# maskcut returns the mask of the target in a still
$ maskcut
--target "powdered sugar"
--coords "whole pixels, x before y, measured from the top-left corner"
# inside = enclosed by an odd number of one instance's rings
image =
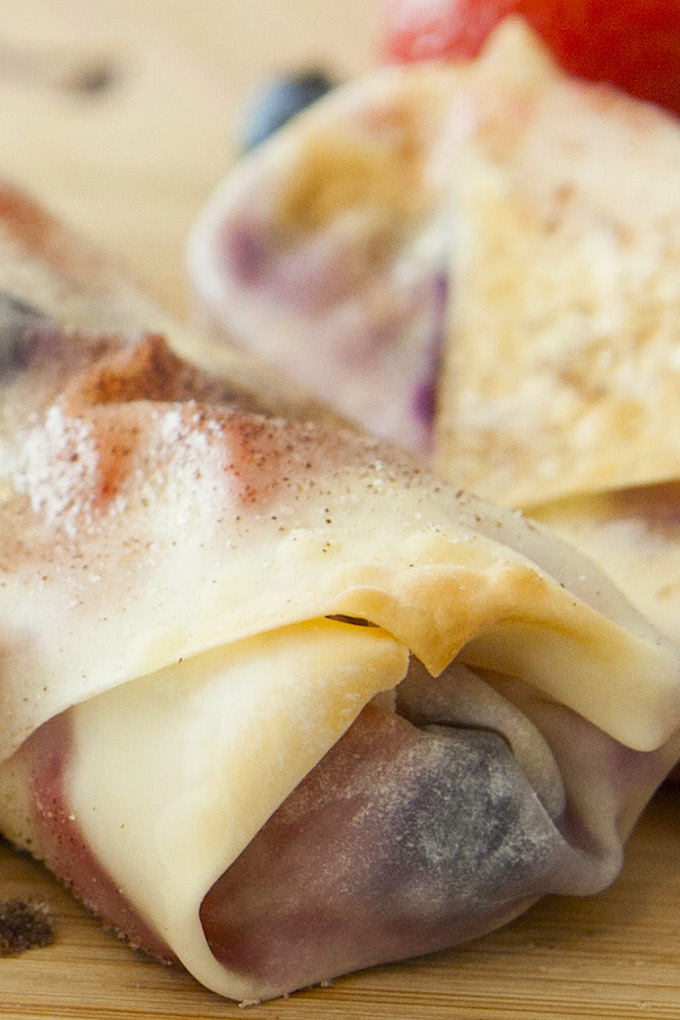
[[[98,466],[97,448],[90,424],[82,418],[66,418],[59,405],[55,404],[48,409],[43,421],[28,428],[20,439],[17,457],[16,487],[18,492],[28,495],[34,512],[43,516],[48,524],[62,527],[70,534],[76,533],[81,517],[91,509],[94,477]]]

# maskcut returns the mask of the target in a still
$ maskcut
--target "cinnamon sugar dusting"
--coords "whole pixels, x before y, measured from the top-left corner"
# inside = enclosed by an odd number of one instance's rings
[[[25,900],[17,898],[0,901],[0,957],[17,955],[29,949],[50,945],[54,940],[54,932],[48,904],[40,899]]]
[[[4,526],[0,534],[0,576],[20,563],[31,593],[40,592],[58,568],[70,606],[93,605],[102,578],[125,587],[136,599],[140,581],[150,566],[163,560],[173,545],[204,547],[218,533],[225,548],[233,548],[253,529],[278,537],[308,518],[310,504],[326,507],[317,524],[325,530],[347,502],[353,502],[358,488],[370,495],[379,490],[393,470],[410,479],[416,469],[410,459],[390,461],[388,472],[377,466],[375,444],[347,431],[318,422],[284,420],[260,413],[240,384],[206,372],[177,357],[160,336],[149,335],[128,346],[113,338],[58,334],[52,338],[63,355],[55,371],[54,350],[30,360],[4,391],[14,410],[0,425],[0,467],[6,470],[0,482]]]
[[[348,439],[314,424],[286,422],[242,411],[237,401],[231,405],[210,401],[222,384],[207,377],[177,358],[158,337],[146,338],[134,347],[111,351],[73,374],[62,393],[44,409],[33,411],[17,434],[12,451],[14,489],[45,523],[72,537],[90,532],[115,516],[131,513],[143,517],[171,513],[177,526],[195,516],[216,517],[243,507],[263,508],[284,489],[300,494],[314,468],[332,469],[337,453],[344,449]],[[324,446],[324,465],[317,463],[317,453]]]

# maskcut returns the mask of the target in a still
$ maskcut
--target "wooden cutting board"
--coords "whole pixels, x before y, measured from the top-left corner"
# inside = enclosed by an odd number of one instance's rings
[[[186,232],[208,193],[234,158],[238,117],[244,97],[266,72],[321,64],[342,78],[360,72],[374,62],[379,0],[53,0],[0,0],[0,173],[26,185],[68,222],[123,256],[147,287],[177,313],[189,311],[183,261]],[[550,898],[507,928],[456,951],[356,975],[245,1011],[208,993],[180,970],[165,968],[133,952],[102,931],[41,868],[0,842],[0,898],[43,896],[57,923],[54,945],[0,961],[0,1017],[98,1020],[191,1017],[267,1020],[407,1020],[411,1018],[483,1018],[529,1020],[544,1018],[680,1018],[680,790],[667,788],[656,797],[630,842],[625,870],[611,890],[589,900]]]

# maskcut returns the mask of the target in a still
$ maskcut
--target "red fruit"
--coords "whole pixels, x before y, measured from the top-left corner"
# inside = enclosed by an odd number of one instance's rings
[[[522,15],[549,47],[563,67],[571,73],[593,80],[608,81],[638,97],[656,102],[680,114],[680,0],[387,0],[383,48],[386,59],[397,62],[447,58],[467,58],[476,56],[490,32],[508,14]]]

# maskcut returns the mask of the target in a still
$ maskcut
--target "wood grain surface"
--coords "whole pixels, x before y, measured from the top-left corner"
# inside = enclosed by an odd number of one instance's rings
[[[325,66],[341,78],[358,73],[373,63],[380,5],[374,0],[13,0],[0,0],[0,173],[24,184],[69,222],[124,257],[149,290],[180,314],[189,310],[183,258],[186,232],[207,194],[234,158],[242,99],[264,74],[293,67]],[[358,974],[246,1011],[207,992],[180,970],[163,967],[130,950],[106,933],[37,865],[0,842],[0,899],[40,895],[48,901],[57,926],[54,945],[0,961],[0,1016],[36,1020],[143,1020],[147,1018],[246,1018],[253,1020],[404,1020],[411,1018],[512,1018],[516,1020],[599,1018],[680,1018],[680,791],[669,787],[659,792],[630,841],[624,873],[609,891],[590,899],[549,898],[506,929],[452,952]]]

